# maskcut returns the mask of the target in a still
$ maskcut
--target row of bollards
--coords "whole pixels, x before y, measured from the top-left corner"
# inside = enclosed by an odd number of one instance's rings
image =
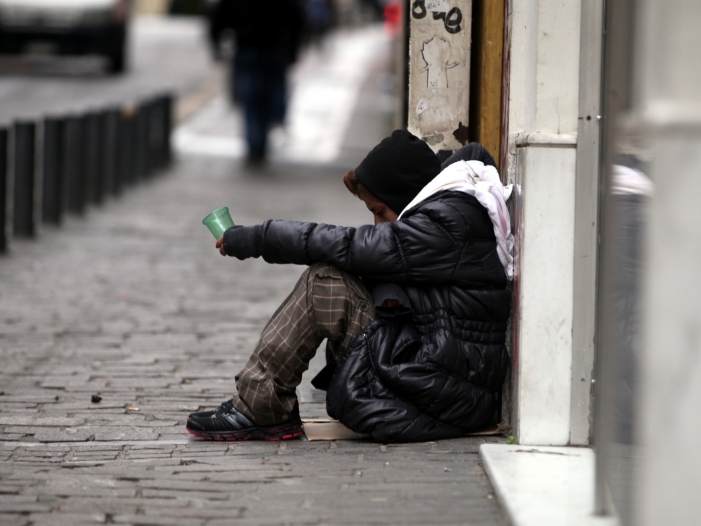
[[[76,115],[46,117],[42,122],[16,121],[10,129],[0,128],[0,252],[7,251],[7,223],[9,213],[14,237],[32,237],[36,235],[38,221],[56,225],[61,224],[65,213],[83,214],[90,204],[100,205],[108,196],[117,196],[128,186],[150,177],[170,164],[173,100],[172,95],[163,95],[148,100],[134,107],[117,107]],[[11,191],[8,196],[8,183],[11,183]]]

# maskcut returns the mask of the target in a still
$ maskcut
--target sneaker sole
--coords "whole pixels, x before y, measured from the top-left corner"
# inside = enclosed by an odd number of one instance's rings
[[[237,431],[213,432],[198,431],[186,427],[186,430],[191,434],[201,439],[209,441],[238,441],[257,440],[276,441],[296,439],[301,437],[304,433],[301,425],[297,424],[273,426],[262,428],[254,428],[246,430]]]

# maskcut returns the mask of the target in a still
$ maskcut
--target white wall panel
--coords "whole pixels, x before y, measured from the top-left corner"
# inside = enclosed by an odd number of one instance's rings
[[[549,147],[529,146],[522,151],[522,226],[520,234],[520,302],[518,345],[519,366],[518,395],[518,434],[520,444],[565,445],[569,442],[572,350],[573,262],[574,203],[576,150],[571,147]]]
[[[519,261],[515,303],[518,307],[514,348],[516,363],[514,369],[515,401],[512,418],[520,443],[543,445],[567,445],[570,439],[572,378],[573,282],[575,219],[576,136],[578,127],[581,1],[541,0],[512,0],[509,88],[509,145],[510,149],[509,178],[518,184],[514,206],[520,212],[517,245]]]

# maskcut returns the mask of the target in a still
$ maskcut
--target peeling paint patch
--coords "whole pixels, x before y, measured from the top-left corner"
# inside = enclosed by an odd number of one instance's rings
[[[469,128],[463,125],[462,121],[460,121],[457,129],[453,131],[453,135],[458,142],[463,145],[466,145],[469,141],[468,132],[469,134]]]
[[[422,141],[423,140],[427,143],[432,146],[434,146],[443,142],[444,138],[445,137],[441,134],[433,134],[435,135],[426,136],[422,137]]]
[[[448,13],[450,9],[450,6],[446,0],[429,0],[425,3],[428,10],[434,13]]]
[[[420,98],[416,106],[415,112],[416,116],[418,116],[427,110],[430,106],[430,104],[428,100],[424,98]]]

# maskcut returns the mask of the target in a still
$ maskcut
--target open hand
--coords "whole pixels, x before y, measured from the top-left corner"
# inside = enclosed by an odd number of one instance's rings
[[[222,235],[216,242],[216,248],[218,248],[220,253],[222,256],[226,256],[227,255],[224,248],[223,237]]]

